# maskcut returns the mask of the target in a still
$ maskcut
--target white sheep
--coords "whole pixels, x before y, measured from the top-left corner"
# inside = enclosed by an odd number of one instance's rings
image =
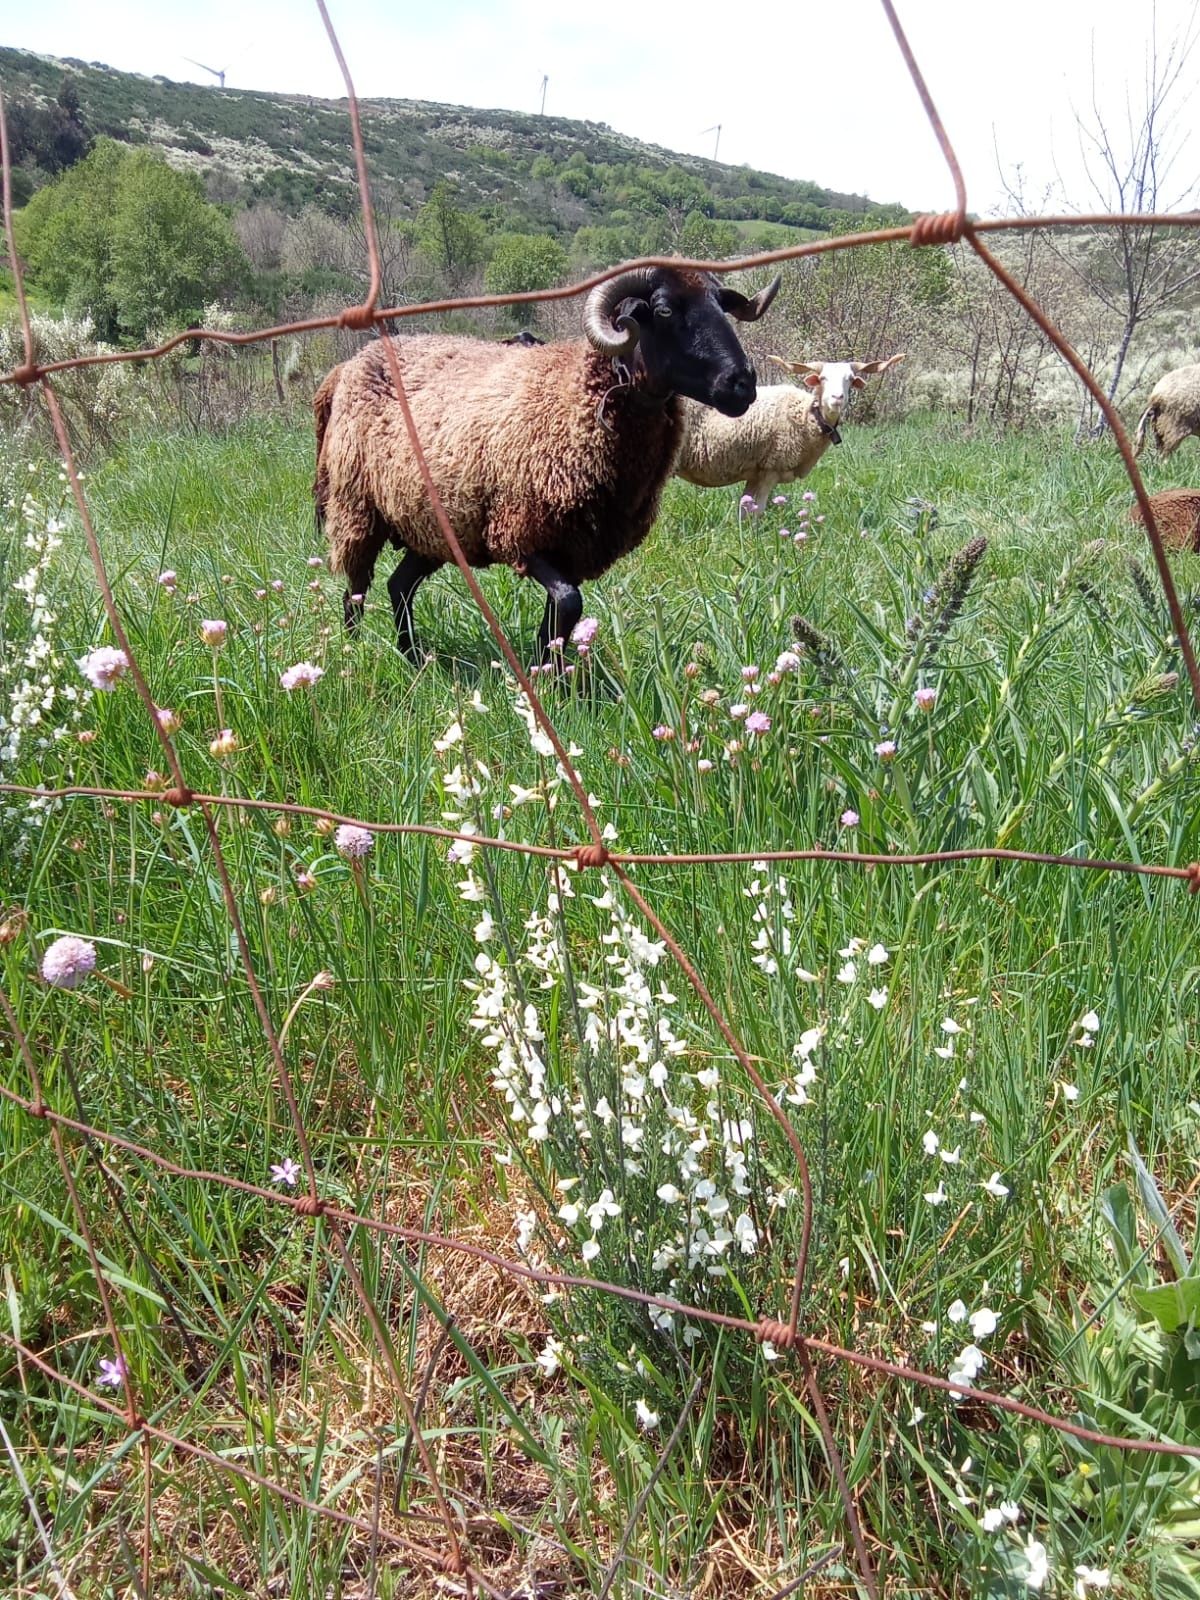
[[[685,432],[674,474],[701,487],[722,487],[745,481],[745,493],[760,508],[780,483],[790,483],[807,476],[830,444],[840,443],[839,424],[853,390],[863,388],[867,376],[881,373],[905,358],[901,352],[885,360],[834,362],[792,362],[770,357],[775,363],[803,376],[802,384],[759,386],[755,402],[741,418],[723,417],[704,407],[684,402]]]
[[[1145,442],[1147,423],[1151,423],[1157,447],[1163,458],[1169,457],[1184,439],[1192,434],[1200,438],[1200,364],[1177,368],[1168,372],[1157,381],[1150,395],[1147,407],[1138,421],[1135,443],[1135,455],[1140,455]]]

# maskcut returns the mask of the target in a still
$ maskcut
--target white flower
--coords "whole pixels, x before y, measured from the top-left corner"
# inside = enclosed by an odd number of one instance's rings
[[[995,1331],[998,1325],[997,1313],[985,1307],[971,1314],[969,1321],[972,1334],[976,1340],[988,1337]]]
[[[564,1203],[558,1210],[557,1215],[569,1226],[573,1226],[578,1220],[580,1213],[580,1207],[572,1203]]]
[[[869,965],[876,966],[886,963],[890,958],[888,950],[881,943],[876,943],[867,951],[866,960]]]
[[[961,1299],[957,1299],[947,1308],[947,1317],[951,1322],[960,1323],[966,1321],[968,1313],[966,1305]]]
[[[988,1194],[996,1198],[1005,1198],[1010,1192],[1009,1188],[1000,1180],[1000,1175],[998,1171],[992,1174],[988,1180],[981,1185]]]
[[[658,1427],[660,1419],[660,1414],[652,1410],[643,1399],[638,1398],[635,1409],[638,1425],[644,1431],[651,1431]]]
[[[656,1191],[657,1197],[668,1204],[676,1204],[683,1198],[682,1193],[674,1184],[668,1182],[661,1185]]]
[[[948,1035],[956,1035],[963,1031],[960,1025],[953,1018],[944,1018],[941,1024],[941,1031]]]
[[[844,984],[851,984],[855,981],[856,975],[856,967],[854,961],[846,961],[836,974],[837,981]]]
[[[997,1507],[991,1507],[984,1511],[980,1520],[983,1531],[990,1533],[994,1533],[1002,1527],[1004,1520],[1001,1510]]]
[[[1079,1564],[1074,1567],[1075,1581],[1073,1590],[1076,1600],[1086,1600],[1087,1589],[1108,1589],[1111,1584],[1111,1575],[1109,1569],[1102,1569],[1091,1567],[1085,1564]]]
[[[581,1254],[584,1261],[589,1262],[599,1255],[600,1251],[600,1243],[594,1238],[585,1242],[581,1248]]]
[[[490,911],[485,911],[480,920],[474,927],[474,938],[481,943],[488,942],[495,934],[495,925]]]
[[[939,1152],[941,1160],[947,1164],[954,1165],[960,1164],[961,1150],[960,1146],[951,1151],[944,1148]]]
[[[944,1204],[947,1197],[945,1187],[943,1182],[939,1182],[938,1188],[934,1191],[925,1193],[924,1198],[930,1205],[937,1206]]]
[[[537,1364],[541,1367],[546,1376],[552,1376],[562,1365],[561,1358],[563,1347],[560,1341],[552,1337],[547,1339],[546,1345],[536,1359]]]
[[[433,749],[439,754],[443,754],[461,741],[463,737],[463,730],[459,721],[455,719],[441,738],[433,741]]]
[[[1045,1584],[1049,1574],[1048,1554],[1044,1545],[1031,1537],[1026,1544],[1024,1553],[1028,1569],[1025,1579],[1027,1587],[1036,1590],[1041,1590]]]
[[[1019,1521],[1021,1514],[1021,1509],[1018,1503],[1011,1501],[1001,1501],[999,1509],[1001,1514],[1005,1521],[1014,1525]]]
[[[938,1046],[934,1047],[934,1054],[940,1058],[946,1060],[952,1060],[955,1054],[953,1044],[946,1046]]]
[[[1094,1034],[1100,1028],[1100,1018],[1094,1010],[1090,1010],[1080,1019],[1076,1026],[1082,1032]]]
[[[885,985],[882,989],[872,989],[867,996],[868,1002],[874,1009],[881,1010],[885,1007],[888,999],[888,989]]]
[[[932,1156],[937,1152],[940,1142],[938,1135],[932,1130],[927,1130],[923,1137],[922,1143],[926,1156]]]
[[[586,1208],[588,1219],[594,1233],[599,1232],[606,1218],[620,1215],[621,1207],[615,1200],[612,1189],[604,1188],[597,1200]]]
[[[1073,1084],[1064,1083],[1061,1084],[1064,1099],[1071,1103],[1078,1101],[1080,1093],[1078,1086]]]

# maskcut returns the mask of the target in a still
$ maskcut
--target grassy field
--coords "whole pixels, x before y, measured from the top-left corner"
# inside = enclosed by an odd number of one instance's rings
[[[888,1595],[1027,1595],[1190,1596],[1200,1592],[1200,1282],[1193,1270],[1200,1093],[1196,1035],[1199,903],[1176,881],[975,862],[938,869],[735,865],[641,868],[636,881],[686,949],[795,1123],[812,1165],[817,1217],[802,1326],[813,1335],[1030,1401],[1107,1431],[1195,1444],[1197,1460],[1120,1454],[825,1360],[817,1367],[869,1543]],[[734,1333],[577,1289],[546,1295],[482,1262],[359,1228],[348,1256],[379,1317],[374,1331],[328,1224],[68,1136],[66,1158],[95,1237],[140,1412],[226,1462],[363,1520],[342,1526],[164,1443],[149,1447],[155,1595],[414,1596],[457,1591],[385,1541],[394,1533],[445,1549],[427,1465],[413,1448],[388,1361],[424,1400],[423,1433],[471,1558],[505,1596],[599,1595],[626,1529],[612,1597],[774,1596],[832,1549],[808,1596],[858,1593],[842,1510],[795,1361]],[[801,492],[738,525],[735,494],[672,485],[652,540],[584,595],[596,641],[546,702],[621,849],[755,851],[820,844],[892,852],[990,845],[1184,864],[1200,856],[1194,713],[1113,451],[1040,435],[993,437],[933,420],[851,429]],[[364,1214],[737,1314],[785,1316],[802,1215],[789,1149],[681,976],[604,873],[567,874],[533,858],[380,835],[357,866],[312,821],[224,810],[217,821],[257,971],[294,1081],[322,1193]],[[219,438],[159,438],[96,465],[86,485],[131,640],[195,788],[299,802],[372,821],[459,821],[534,843],[585,839],[572,793],[534,745],[494,646],[456,574],[440,574],[419,595],[416,626],[433,659],[416,672],[395,653],[382,581],[351,645],[311,521],[309,435],[265,425]],[[54,1107],[188,1166],[282,1191],[299,1152],[196,812],[77,799],[0,821],[0,969]],[[45,1124],[2,1104],[0,1418],[21,1474],[0,1474],[0,1588],[16,1596],[138,1594],[144,1459],[120,1420],[12,1352],[14,1337],[94,1396],[124,1399],[96,1283]],[[75,519],[39,554],[63,489],[55,469],[12,460],[0,550],[0,712],[8,712],[30,656],[58,689],[0,766],[6,779],[142,788],[162,757],[130,682],[72,704],[76,658],[110,640]],[[96,943],[99,974],[74,991],[39,981],[45,947],[68,932]],[[533,590],[500,571],[482,580],[512,638],[528,650],[541,612]],[[324,668],[314,688],[285,692],[279,674],[301,660]],[[28,1096],[27,1068],[6,1046],[6,1082]],[[229,623],[218,652],[200,641],[202,618]],[[678,1446],[655,1465],[693,1390]],[[1200,564],[1176,563],[1185,594]]]

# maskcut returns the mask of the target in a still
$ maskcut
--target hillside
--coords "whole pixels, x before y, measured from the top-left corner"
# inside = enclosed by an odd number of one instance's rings
[[[571,236],[581,227],[622,226],[629,214],[642,219],[655,207],[682,215],[693,210],[737,224],[741,237],[755,223],[777,234],[794,229],[827,232],[878,208],[875,202],[801,181],[660,149],[615,132],[605,124],[407,100],[363,101],[364,126],[373,179],[390,193],[395,215],[415,214],[440,180],[453,181],[463,205],[508,227]],[[0,47],[0,79],[10,106],[51,107],[68,77],[87,132],[158,148],[173,165],[199,173],[212,198],[240,206],[266,199],[293,215],[309,203],[343,216],[355,205],[354,178],[346,102],[203,86],[121,72],[107,66]],[[24,161],[26,193],[44,178],[35,159]]]

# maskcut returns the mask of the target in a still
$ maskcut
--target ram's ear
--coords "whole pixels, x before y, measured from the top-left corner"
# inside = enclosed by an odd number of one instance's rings
[[[777,275],[775,279],[753,297],[748,298],[735,290],[722,286],[717,291],[718,303],[723,311],[740,321],[755,321],[763,316],[775,297],[781,285],[781,276]]]
[[[770,354],[767,359],[794,374],[812,374],[820,377],[820,364],[801,361],[790,361]]]
[[[853,363],[856,374],[870,375],[882,373],[895,364],[906,358],[902,351],[889,358],[867,362],[857,362]]]

